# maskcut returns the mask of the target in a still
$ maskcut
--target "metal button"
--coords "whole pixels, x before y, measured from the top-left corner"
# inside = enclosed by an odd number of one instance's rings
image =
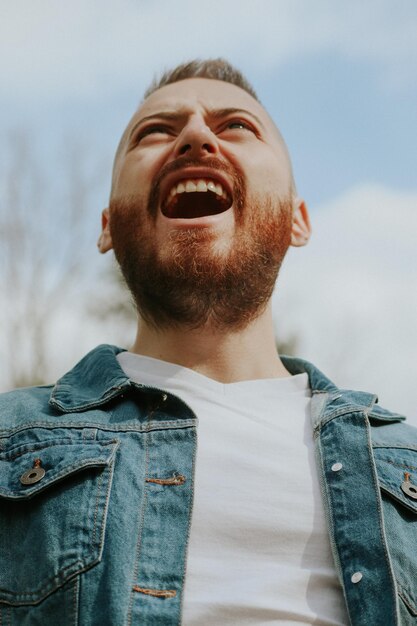
[[[404,481],[401,485],[401,488],[404,493],[408,496],[415,500],[417,500],[417,485],[413,484],[410,480],[410,478],[411,474],[408,472],[404,472]]]
[[[363,574],[359,571],[357,572],[355,572],[351,577],[351,582],[355,584],[361,581],[363,577]]]
[[[331,466],[331,470],[335,472],[339,471],[341,470],[343,466],[342,463],[338,462],[336,463],[335,463]]]
[[[36,483],[42,479],[45,475],[45,470],[41,467],[32,467],[20,476],[20,482],[25,485],[30,485]]]

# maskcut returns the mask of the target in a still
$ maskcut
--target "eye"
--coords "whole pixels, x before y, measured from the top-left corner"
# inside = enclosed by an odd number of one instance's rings
[[[153,125],[145,128],[140,131],[139,132],[136,137],[136,142],[138,143],[143,139],[151,135],[165,135],[169,134],[170,130],[166,126],[162,125]]]
[[[243,119],[237,118],[239,119],[233,119],[226,122],[223,127],[223,132],[233,132],[236,137],[243,131],[245,132],[248,131],[251,133],[257,134],[254,128],[250,123]]]
[[[241,120],[235,120],[230,122],[229,122],[227,126],[228,129],[244,129],[251,130],[250,125],[245,122]]]

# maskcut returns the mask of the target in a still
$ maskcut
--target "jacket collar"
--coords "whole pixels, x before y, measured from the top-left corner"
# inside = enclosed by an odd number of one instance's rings
[[[133,386],[140,387],[137,383],[132,383],[120,366],[116,357],[123,349],[116,346],[103,344],[91,351],[71,370],[58,380],[51,393],[50,404],[63,412],[81,411],[103,405]],[[341,390],[317,368],[307,361],[298,358],[281,356],[284,365],[292,375],[307,372],[313,396],[312,405],[312,416],[314,428],[324,421],[354,410],[363,410],[372,418],[384,421],[398,421],[406,418],[398,414],[387,411],[376,406],[377,398],[374,394],[359,391]]]
[[[370,419],[384,422],[401,421],[405,419],[403,415],[391,412],[378,406],[378,398],[375,394],[359,391],[340,389],[317,368],[311,363],[300,358],[281,356],[281,360],[288,371],[293,375],[304,372],[308,374],[312,394],[311,417],[314,430],[329,420],[354,411],[360,411],[366,413]]]
[[[80,411],[102,405],[131,387],[130,381],[120,366],[116,358],[117,354],[125,350],[115,346],[103,344],[91,351],[68,372],[58,380],[52,391],[49,402],[53,406],[64,412]]]

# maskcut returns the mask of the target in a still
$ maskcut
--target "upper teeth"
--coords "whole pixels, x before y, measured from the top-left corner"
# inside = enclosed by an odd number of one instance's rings
[[[222,196],[226,197],[226,193],[223,189],[222,185],[211,180],[197,179],[186,179],[188,180],[183,180],[172,187],[169,193],[169,199],[170,199],[177,194],[195,192],[205,192],[210,191]]]

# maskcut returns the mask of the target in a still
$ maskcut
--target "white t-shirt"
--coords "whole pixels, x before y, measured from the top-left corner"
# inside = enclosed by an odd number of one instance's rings
[[[172,392],[186,402],[198,416],[195,492],[189,543],[183,609],[183,626],[259,626],[307,624],[336,626],[349,624],[342,592],[333,563],[320,493],[314,455],[310,411],[311,394],[306,373],[284,378],[255,380],[222,384],[187,368],[150,358],[125,352],[118,355],[119,363],[128,376],[134,380]]]

